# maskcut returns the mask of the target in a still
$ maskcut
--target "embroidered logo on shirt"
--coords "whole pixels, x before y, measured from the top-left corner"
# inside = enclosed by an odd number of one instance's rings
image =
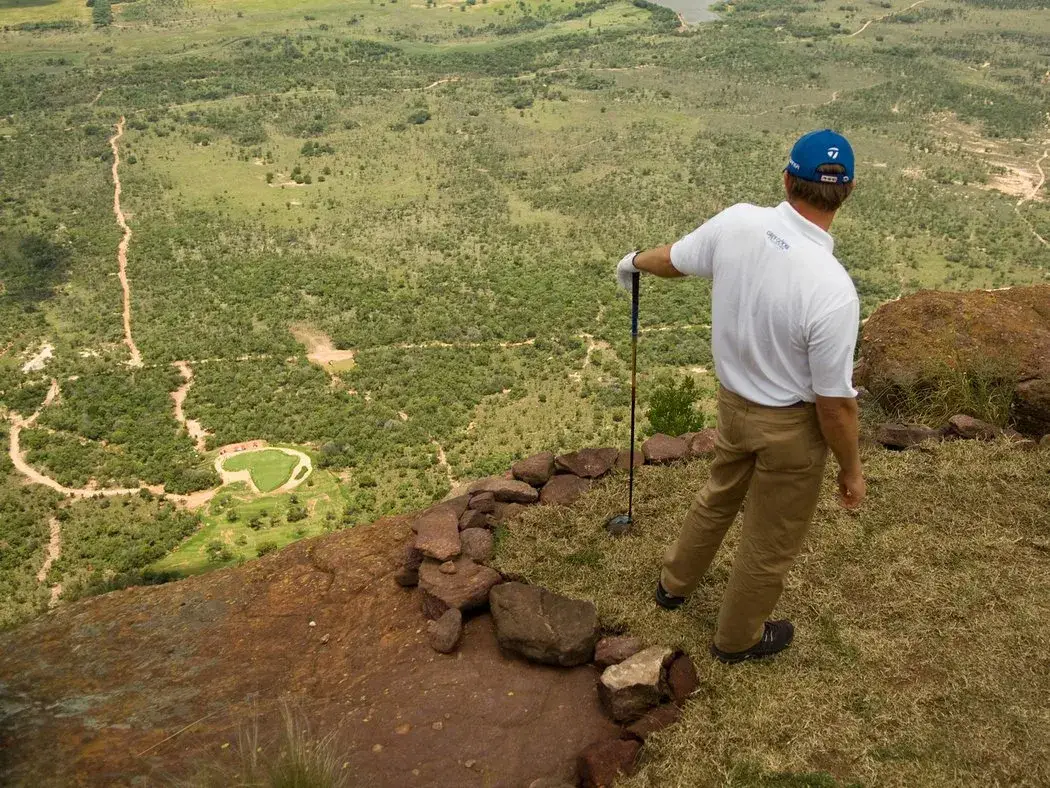
[[[771,231],[767,230],[766,236],[770,242],[782,250],[786,251],[791,248],[789,244]]]

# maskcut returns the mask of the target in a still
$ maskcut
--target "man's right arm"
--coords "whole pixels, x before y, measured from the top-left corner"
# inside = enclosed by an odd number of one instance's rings
[[[859,411],[852,383],[853,357],[859,325],[859,305],[854,297],[840,306],[825,313],[810,325],[807,338],[809,363],[821,432],[840,465],[839,481],[840,503],[847,508],[856,508],[864,498],[865,488],[859,450]]]
[[[859,409],[856,399],[851,397],[828,397],[817,395],[816,400],[816,408],[821,431],[829,447],[835,456],[840,466],[838,478],[840,502],[846,508],[857,508],[867,493],[859,450]]]

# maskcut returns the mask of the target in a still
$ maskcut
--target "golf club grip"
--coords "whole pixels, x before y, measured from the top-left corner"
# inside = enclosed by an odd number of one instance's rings
[[[637,337],[638,333],[639,314],[640,275],[637,271],[632,274],[632,302],[631,325],[632,337]]]

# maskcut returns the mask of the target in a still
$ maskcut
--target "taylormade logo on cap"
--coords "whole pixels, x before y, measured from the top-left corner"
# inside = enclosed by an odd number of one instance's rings
[[[850,182],[854,176],[854,155],[851,145],[845,137],[829,129],[809,132],[798,140],[793,147],[785,170],[795,176],[804,180],[816,182],[842,184]],[[838,164],[846,171],[840,174],[819,173],[817,168],[827,164]]]

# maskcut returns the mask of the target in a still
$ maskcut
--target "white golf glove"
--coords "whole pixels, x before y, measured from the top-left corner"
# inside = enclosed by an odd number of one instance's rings
[[[634,264],[634,259],[638,252],[634,251],[624,256],[619,262],[617,266],[616,273],[618,283],[621,288],[625,289],[628,293],[632,293],[632,277],[634,273],[642,273]]]

